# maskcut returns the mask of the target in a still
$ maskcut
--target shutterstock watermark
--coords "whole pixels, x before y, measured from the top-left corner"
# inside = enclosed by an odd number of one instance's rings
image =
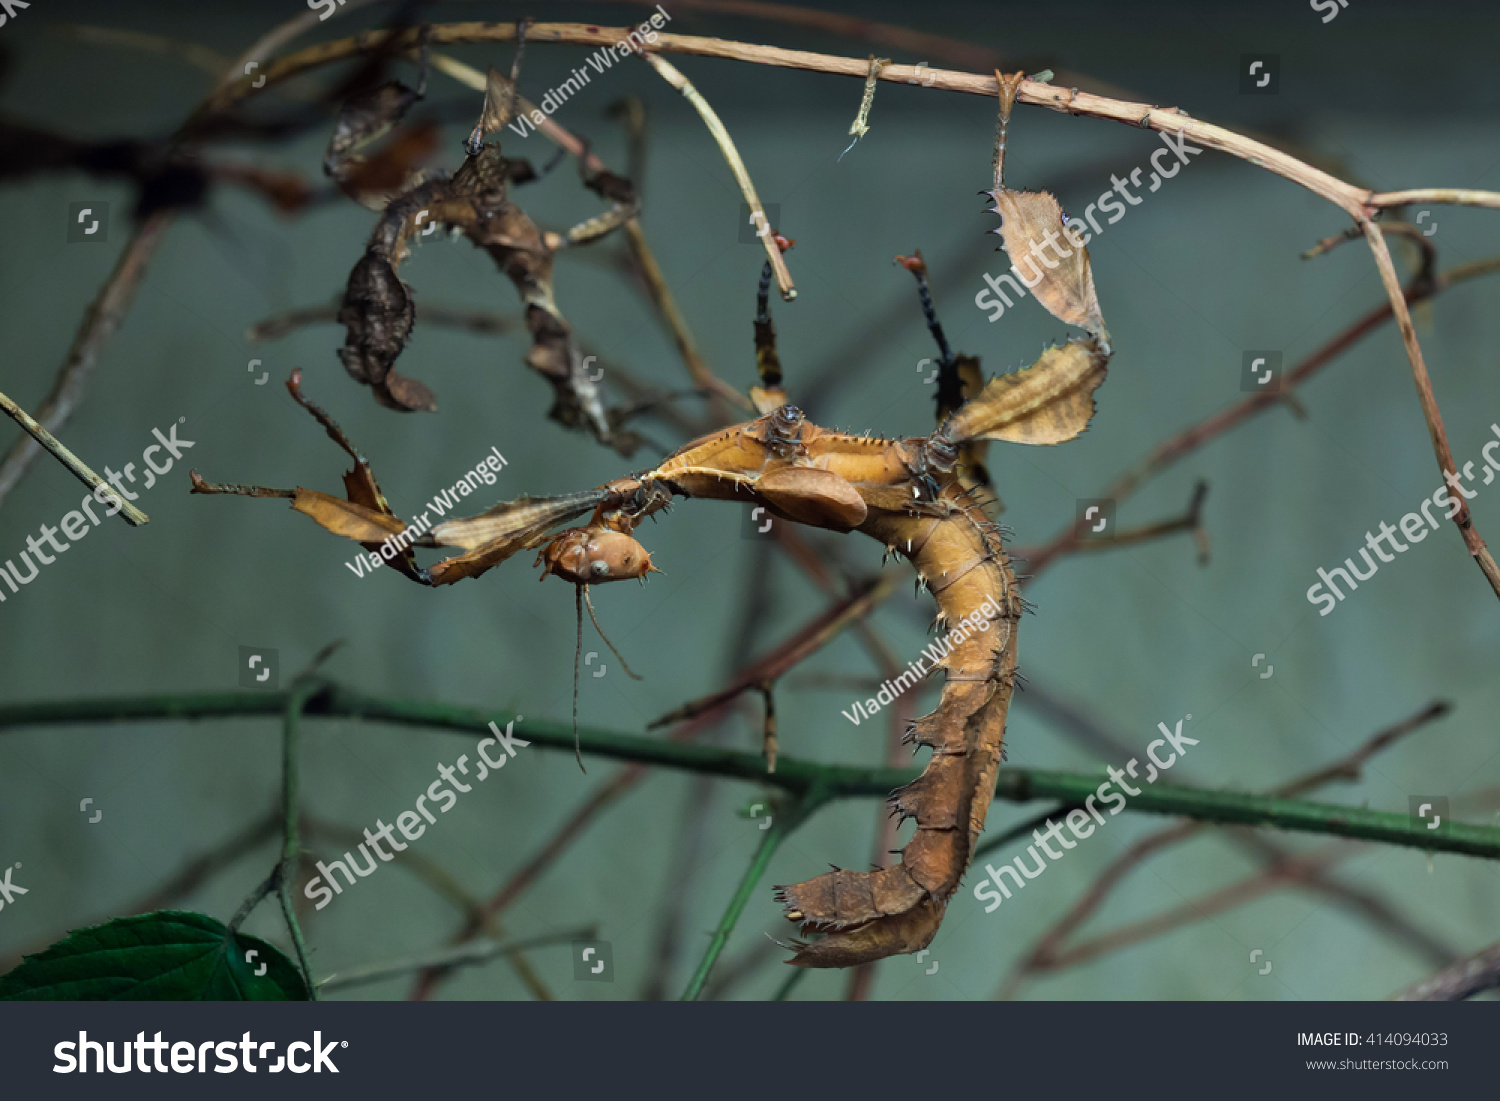
[[[18,863],[6,868],[0,879],[0,910],[4,909],[7,904],[14,905],[17,896],[29,893],[27,889],[13,883],[12,878],[13,872],[22,866]]]
[[[239,1040],[192,1042],[163,1040],[161,1031],[154,1032],[154,1040],[146,1040],[144,1031],[137,1033],[135,1039],[119,1041],[121,1060],[115,1063],[115,1041],[90,1040],[87,1031],[79,1031],[77,1041],[65,1040],[54,1045],[54,1074],[80,1074],[109,1072],[115,1074],[138,1073],[209,1073],[211,1055],[213,1073],[228,1074],[242,1069],[251,1074],[263,1069],[268,1073],[341,1073],[330,1056],[336,1048],[348,1048],[348,1040],[323,1043],[321,1031],[314,1031],[312,1041],[295,1041],[288,1044],[284,1055],[278,1055],[273,1063],[269,1060],[277,1045],[275,1041],[257,1042],[247,1030]]]
[[[16,16],[17,10],[29,8],[31,4],[22,0],[0,0],[0,20],[0,27],[4,26],[10,19]]]
[[[1340,577],[1351,592],[1358,588],[1358,583],[1371,580],[1381,564],[1395,561],[1395,555],[1382,548],[1382,543],[1397,553],[1404,553],[1410,545],[1423,541],[1431,530],[1437,530],[1439,523],[1430,510],[1433,505],[1446,509],[1445,518],[1451,520],[1463,508],[1463,501],[1475,498],[1478,492],[1466,489],[1462,483],[1473,478],[1475,462],[1465,463],[1461,476],[1457,471],[1445,471],[1445,483],[1420,505],[1420,512],[1409,512],[1399,519],[1399,531],[1409,542],[1403,543],[1396,538],[1397,528],[1381,521],[1378,536],[1366,531],[1366,547],[1358,550],[1369,572],[1361,573],[1351,557],[1345,559],[1344,566],[1336,566],[1330,571],[1320,567],[1316,572],[1320,580],[1306,591],[1306,598],[1311,603],[1321,606],[1319,616],[1327,616],[1347,595],[1338,586],[1335,579]],[[1482,448],[1484,478],[1480,485],[1489,485],[1500,470],[1500,456],[1491,456],[1492,449],[1500,449],[1500,424],[1492,424],[1491,429],[1496,438]],[[1369,556],[1373,549],[1378,562]],[[1449,493],[1450,486],[1459,496]]]
[[[325,21],[333,15],[346,0],[307,0],[307,7],[311,10],[319,12],[319,21]]]
[[[126,488],[126,482],[136,486],[136,463],[126,463],[120,473],[105,466],[105,477],[118,495],[111,494],[108,487],[101,485],[82,499],[78,509],[68,512],[57,526],[42,524],[39,536],[29,536],[26,541],[27,549],[18,556],[25,569],[25,577],[13,557],[0,564],[0,579],[13,595],[38,577],[41,567],[52,564],[58,557],[103,521],[93,510],[94,503],[104,507],[103,518],[113,517],[124,508],[121,498],[131,501],[139,499],[140,494]],[[194,441],[177,439],[177,424],[165,436],[156,428],[152,433],[158,442],[146,448],[142,455],[145,479],[143,489],[149,489],[173,468],[174,462],[182,457],[182,452],[195,446]],[[152,457],[164,452],[170,456],[160,466]],[[6,600],[5,588],[0,587],[0,604]],[[67,538],[60,541],[59,533]]]
[[[1063,235],[1048,228],[1043,241],[1034,241],[1025,255],[1013,258],[1010,272],[995,276],[985,272],[984,279],[988,286],[977,294],[974,301],[981,310],[993,310],[987,320],[997,321],[1013,303],[1005,288],[1018,298],[1023,298],[1027,289],[1036,287],[1044,276],[1038,261],[1050,270],[1102,232],[1095,210],[1111,215],[1104,224],[1112,225],[1121,220],[1128,208],[1115,197],[1120,196],[1132,207],[1144,200],[1130,191],[1131,186],[1142,187],[1140,177],[1145,168],[1137,167],[1126,180],[1111,174],[1112,187],[1087,207],[1082,217],[1064,217]],[[1153,169],[1148,193],[1157,191],[1163,180],[1172,178],[1202,149],[1187,144],[1184,134],[1160,134],[1165,148],[1156,150],[1149,159]],[[1023,264],[1034,277],[1030,279],[1020,271]],[[1061,243],[1064,237],[1074,248],[1067,248]],[[1170,154],[1164,164],[1159,159],[1165,154]],[[1047,256],[1049,248],[1057,258]],[[1085,221],[1093,233],[1084,228]]]
[[[415,802],[415,809],[399,813],[393,826],[377,819],[376,829],[364,829],[365,843],[331,863],[316,862],[319,874],[308,881],[303,892],[319,911],[345,889],[333,872],[341,872],[352,888],[357,880],[373,874],[377,867],[376,856],[383,862],[393,861],[395,852],[404,851],[409,845],[394,837],[397,829],[408,843],[418,840],[429,826],[438,820],[427,806],[428,801],[439,805],[439,813],[447,813],[457,802],[457,794],[472,791],[474,785],[464,783],[458,775],[469,776],[469,757],[466,753],[457,759],[456,766],[438,765],[439,776]],[[530,743],[513,735],[513,726],[522,716],[517,716],[502,732],[493,721],[488,725],[494,737],[483,739],[475,748],[478,770],[474,783],[482,782],[493,772],[499,772],[516,754],[516,749],[527,747]],[[485,749],[498,745],[497,758],[489,757]],[[367,866],[363,867],[353,857],[359,852]],[[386,852],[381,846],[382,840],[391,846],[392,852]],[[446,781],[452,789],[443,786]]]
[[[1077,841],[1070,841],[1062,834],[1062,825],[1049,819],[1046,830],[1033,830],[1035,845],[1028,846],[1026,851],[1036,868],[1029,868],[1021,856],[999,868],[986,864],[989,881],[981,881],[974,887],[974,897],[981,902],[989,902],[984,912],[991,913],[1013,895],[1003,878],[1007,874],[1017,889],[1023,888],[1027,881],[1038,878],[1048,867],[1047,859],[1057,862],[1070,850],[1077,847]],[[1133,757],[1122,770],[1110,765],[1107,770],[1111,778],[1085,799],[1085,809],[1075,808],[1065,816],[1066,827],[1080,840],[1087,838],[1107,821],[1095,805],[1095,799],[1109,807],[1111,818],[1126,808],[1127,798],[1139,795],[1142,789],[1131,787],[1124,777],[1138,778],[1138,760]],[[1146,784],[1154,783],[1159,775],[1172,767],[1180,756],[1185,756],[1187,746],[1199,744],[1197,740],[1182,733],[1183,723],[1192,719],[1189,713],[1170,730],[1163,721],[1157,725],[1164,736],[1148,744],[1147,755],[1152,763],[1147,766]],[[1173,750],[1164,760],[1157,755],[1157,748],[1169,744]],[[1061,845],[1063,851],[1055,852],[1048,844],[1049,838]],[[1037,852],[1039,845],[1047,860]],[[1113,783],[1120,790],[1110,790]]]

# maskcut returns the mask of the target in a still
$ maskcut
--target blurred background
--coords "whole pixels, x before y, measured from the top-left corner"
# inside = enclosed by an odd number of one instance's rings
[[[280,386],[293,367],[368,457],[397,513],[409,516],[497,447],[509,464],[478,503],[585,489],[655,462],[649,445],[629,461],[545,418],[551,390],[523,364],[525,334],[482,335],[419,322],[398,367],[437,392],[436,415],[393,413],[346,376],[336,356],[343,329],[325,322],[251,344],[252,324],[337,298],[377,216],[341,198],[287,218],[240,189],[222,188],[170,228],[62,439],[96,468],[121,468],[175,422],[195,447],[142,501],[149,527],[107,521],[1,606],[0,697],[8,701],[235,690],[242,646],[276,650],[283,684],[331,640],[346,640],[326,671],[366,691],[568,720],[572,696],[573,592],[536,581],[527,555],[453,589],[427,590],[386,571],[358,579],[345,566],[357,550],[274,502],[188,495],[187,465],[211,480],[338,491],[346,459]],[[1007,742],[1011,765],[1089,771],[1142,752],[1158,724],[1192,713],[1193,746],[1173,782],[1262,791],[1335,759],[1437,699],[1454,708],[1316,797],[1406,814],[1412,796],[1446,796],[1459,818],[1490,823],[1500,810],[1499,607],[1450,524],[1388,564],[1325,618],[1304,597],[1311,583],[1435,490],[1440,480],[1397,330],[1388,324],[1350,347],[1295,396],[1190,455],[1117,506],[1122,528],[1178,516],[1203,478],[1208,565],[1185,534],[1119,551],[1063,557],[1027,588],[1019,661],[1032,686],[1012,707]],[[888,83],[878,87],[867,136],[844,156],[860,80],[680,55],[673,59],[722,116],[781,232],[799,299],[772,305],[789,392],[819,424],[898,437],[932,430],[931,341],[898,254],[922,248],[948,339],[994,374],[1028,364],[1064,327],[1028,298],[992,325],[973,298],[1006,263],[985,210],[995,100]],[[1068,3],[821,5],[995,51],[1005,70],[1054,68],[1058,82],[1165,106],[1262,137],[1360,186],[1500,188],[1494,5],[1350,2],[1328,23],[1306,4]],[[1289,369],[1385,300],[1368,248],[1357,242],[1305,262],[1300,253],[1349,224],[1339,211],[1286,179],[1206,151],[1089,246],[1115,354],[1088,434],[1056,449],[993,444],[989,464],[1018,545],[1041,545],[1157,443],[1241,399],[1244,353],[1278,350]],[[1496,939],[1500,871],[1478,859],[1267,833],[1280,854],[1325,854],[1323,888],[1292,884],[1065,966],[1017,976],[1032,948],[1110,864],[1166,821],[1122,814],[992,915],[961,888],[925,963],[901,956],[878,965],[867,996],[885,999],[1075,999],[1376,999]],[[72,929],[119,915],[273,811],[280,786],[276,721],[32,727],[0,733],[0,860],[30,892],[0,912],[0,969]],[[532,952],[531,967],[556,998],[677,996],[762,835],[744,813],[762,789],[655,770],[613,797],[501,916],[514,937],[596,924],[613,949],[613,983],[576,982],[566,945]],[[580,681],[580,721],[626,732],[725,683],[734,666],[769,650],[830,600],[731,503],[685,502],[642,536],[665,575],[594,591],[601,623],[643,680],[630,681],[590,630],[608,672]],[[168,136],[207,93],[220,66],[301,10],[298,2],[133,3],[37,0],[0,26],[5,114],[82,139]],[[553,116],[624,173],[627,142],[608,105],[638,95],[649,113],[642,225],[706,361],[736,388],[753,382],[753,297],[763,257],[724,161],[692,107],[638,61],[597,76]],[[3,184],[8,233],[0,253],[0,388],[27,409],[40,403],[128,236],[132,188],[64,173]],[[491,897],[623,766],[533,748],[440,819],[412,849],[474,898]],[[304,733],[303,796],[314,854],[330,860],[351,846],[338,835],[404,811],[469,740],[379,724],[310,720]],[[721,958],[714,997],[768,998],[786,978],[773,885],[870,862],[880,803],[859,799],[827,807],[780,848]],[[1414,313],[1455,456],[1475,462],[1500,415],[1498,288],[1493,275],[1455,286]],[[557,261],[557,301],[583,341],[637,377],[669,391],[690,385],[615,236]],[[436,948],[462,924],[454,902],[401,866],[352,887],[305,923],[320,974]],[[1161,147],[1154,132],[1018,106],[1009,131],[1007,183],[1053,190],[1073,215]],[[842,717],[876,667],[848,632],[777,687],[781,752],[813,761],[880,764],[887,728]],[[1077,935],[1082,942],[1262,876],[1269,851],[1208,831],[1130,874]],[[400,269],[423,305],[519,317],[515,290],[473,246],[434,235]],[[983,67],[769,18],[669,3],[670,31],[947,68]],[[0,504],[0,560],[77,504],[81,487],[46,456]],[[1420,222],[1444,269],[1500,255],[1495,212],[1435,206]],[[428,21],[537,19],[626,24],[649,6],[540,2],[432,4]],[[227,919],[277,859],[270,833],[171,903]],[[601,209],[569,163],[514,196],[540,225],[560,231]],[[413,118],[446,121],[437,167],[455,169],[481,96],[436,73]],[[904,581],[871,622],[902,662],[919,657],[932,604]],[[292,141],[218,147],[219,154],[305,175],[317,184],[332,119]],[[585,62],[588,48],[530,44],[519,87],[534,102]],[[485,1000],[534,996],[510,966],[496,962],[455,975],[436,996]],[[867,539],[809,536],[839,579],[877,574],[882,549]],[[757,751],[761,704],[750,698],[707,739]],[[330,18],[292,48],[379,25],[392,4]],[[77,26],[110,27],[197,45],[209,55],[153,52],[149,41],[80,36]],[[1240,91],[1245,56],[1278,58],[1275,94]],[[69,243],[77,204],[109,205],[106,237]],[[325,87],[349,66],[317,72],[254,107],[268,112]],[[1500,534],[1500,488],[1481,489],[1471,508],[1481,534]],[[509,45],[444,49],[472,66],[509,68]],[[843,998],[850,976],[820,971],[793,998]],[[503,133],[506,153],[547,161],[546,138]],[[286,944],[275,907],[261,907],[245,929]],[[990,837],[1043,808],[996,803]],[[635,425],[665,449],[686,439],[660,419]],[[351,990],[346,997],[405,998],[404,979]],[[1394,243],[1405,277],[1415,251]]]

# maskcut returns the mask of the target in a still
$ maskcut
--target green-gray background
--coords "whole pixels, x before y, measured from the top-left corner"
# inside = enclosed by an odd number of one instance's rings
[[[1123,526],[1177,514],[1204,477],[1213,561],[1199,569],[1188,538],[1060,562],[1026,592],[1038,610],[1021,625],[1021,667],[1042,690],[1069,699],[1139,753],[1159,722],[1194,714],[1187,778],[1207,786],[1262,789],[1348,752],[1374,731],[1444,697],[1455,712],[1372,762],[1362,782],[1326,796],[1405,813],[1410,794],[1470,796],[1471,819],[1489,819],[1500,777],[1493,669],[1500,610],[1450,524],[1388,565],[1326,619],[1303,598],[1318,566],[1331,566],[1432,492],[1439,479],[1397,333],[1384,326],[1303,389],[1306,420],[1277,408],[1189,458],[1119,508]],[[375,216],[343,201],[290,221],[234,190],[173,228],[64,437],[89,463],[119,467],[181,416],[193,466],[210,479],[337,490],[345,459],[279,386],[292,366],[367,454],[397,510],[409,513],[497,447],[510,460],[490,500],[585,489],[651,460],[626,461],[544,419],[548,388],[520,364],[525,342],[419,326],[400,366],[439,394],[437,416],[391,413],[343,374],[331,324],[252,349],[245,327],[279,311],[331,301],[358,255]],[[365,689],[567,719],[570,708],[574,594],[516,559],[478,581],[431,592],[387,572],[358,580],[343,566],[356,551],[275,502],[189,496],[181,466],[142,499],[151,525],[99,527],[2,607],[5,700],[234,688],[240,645],[276,647],[285,679],[331,639],[347,639],[330,672]],[[972,303],[984,268],[1003,269],[984,204],[994,100],[882,84],[866,138],[839,162],[861,89],[852,79],[686,57],[673,59],[723,115],[766,202],[780,204],[799,301],[773,307],[792,395],[817,372],[837,371],[820,423],[896,436],[929,431],[932,405],[917,362],[934,354],[897,254],[923,248],[950,340],[995,373],[1025,363],[1063,327],[1028,300],[992,326]],[[1218,123],[1274,134],[1363,185],[1500,188],[1492,60],[1497,14],[1448,5],[1405,8],[1354,0],[1330,25],[1305,6],[879,5],[858,12],[999,49],[1017,65],[1075,70]],[[1335,208],[1279,177],[1207,152],[1091,245],[1098,294],[1117,349],[1090,432],[1058,449],[994,445],[991,465],[1019,543],[1041,543],[1155,442],[1240,398],[1241,352],[1280,348],[1290,365],[1384,299],[1368,250],[1359,242],[1307,263],[1298,253],[1348,224]],[[116,913],[274,804],[279,782],[276,724],[260,721],[11,730],[0,737],[0,860],[30,892],[0,912],[0,958]],[[575,983],[565,947],[534,952],[533,963],[560,998],[638,996],[667,899],[685,897],[684,940],[666,989],[679,990],[761,834],[740,814],[755,788],[720,784],[703,818],[688,812],[691,779],[657,772],[611,808],[504,916],[517,936],[597,922],[614,947],[614,985]],[[627,731],[722,682],[737,644],[760,654],[826,601],[780,556],[752,638],[738,643],[756,551],[735,505],[685,502],[643,536],[666,575],[595,591],[602,623],[645,680],[630,682],[592,634],[609,672],[581,680],[580,718]],[[1056,998],[1376,998],[1432,970],[1432,961],[1320,895],[1288,890],[1022,988],[1022,996]],[[603,108],[627,92],[645,97],[652,120],[643,225],[709,363],[736,386],[751,380],[751,302],[763,252],[738,240],[739,193],[691,107],[637,62],[601,75],[556,115],[623,172],[624,142]],[[35,2],[0,30],[12,63],[0,107],[78,136],[165,135],[206,91],[210,76],[179,61],[56,34],[68,20],[155,32],[234,55],[299,4]],[[0,266],[0,388],[29,408],[39,402],[126,235],[127,188],[69,174],[6,187]],[[880,965],[876,998],[981,998],[1106,864],[1161,821],[1122,814],[993,915],[961,890],[924,965],[904,956]],[[533,749],[462,801],[415,845],[479,896],[491,894],[617,765]],[[394,819],[467,744],[449,735],[317,720],[305,736],[304,799],[309,813],[353,828]],[[1335,871],[1459,953],[1493,942],[1500,873],[1477,860],[1365,846]],[[1418,310],[1418,328],[1458,461],[1475,459],[1500,414],[1495,284],[1477,280]],[[451,905],[393,866],[350,889],[306,925],[320,974],[440,945],[458,923]],[[1010,130],[1009,183],[1055,189],[1071,213],[1150,156],[1156,134],[1020,107]],[[558,261],[558,300],[584,341],[664,388],[687,385],[672,344],[610,261],[620,241]],[[786,932],[770,886],[869,861],[878,805],[860,800],[825,810],[780,850],[739,925],[725,959]],[[1100,932],[1232,883],[1259,867],[1237,845],[1208,837],[1137,870],[1084,933]],[[779,692],[782,752],[819,761],[878,762],[884,725],[854,727],[840,715],[857,693],[791,686]],[[422,303],[516,313],[515,292],[479,251],[433,237],[401,269]],[[0,559],[74,506],[81,490],[57,464],[43,460],[0,508]],[[775,23],[680,11],[668,29],[913,63],[924,57]],[[1101,760],[1022,697],[1007,734],[1011,764],[1085,770]],[[1496,213],[1439,206],[1426,221],[1446,267],[1500,252]],[[599,209],[568,166],[518,196],[539,223],[561,229]],[[591,18],[616,26],[640,8],[449,2],[432,19]],[[182,901],[225,920],[276,858],[270,843]],[[918,657],[927,602],[905,587],[874,619],[903,660]],[[528,49],[521,90],[536,101],[589,51],[540,45]],[[290,145],[220,151],[316,175],[326,128]],[[459,976],[447,997],[525,998],[514,972],[499,962]],[[1240,54],[1281,54],[1280,95],[1238,95]],[[66,244],[69,203],[111,203],[108,242]],[[845,636],[802,671],[868,675],[867,654]],[[436,75],[427,107],[465,116],[479,97]],[[785,976],[776,952],[730,996],[766,997]],[[758,746],[758,705],[717,735],[741,749]],[[1479,531],[1500,534],[1500,487],[1472,502]],[[846,977],[819,972],[796,996],[840,997]],[[375,23],[369,10],[335,18],[303,42]],[[686,882],[674,870],[685,821],[700,846]],[[873,572],[881,548],[850,536],[842,556]],[[473,65],[509,65],[509,47],[452,50]],[[507,151],[545,160],[544,138],[504,135]],[[276,940],[280,921],[267,906],[246,927]],[[992,832],[1037,810],[996,804]],[[400,982],[362,988],[354,997],[404,997]],[[445,131],[442,164],[458,163],[457,124]],[[264,359],[273,383],[256,387],[249,359]],[[1280,836],[1295,851],[1325,842]]]

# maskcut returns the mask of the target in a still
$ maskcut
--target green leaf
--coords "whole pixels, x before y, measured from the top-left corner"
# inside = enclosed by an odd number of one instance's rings
[[[0,978],[0,1000],[307,1000],[308,991],[297,968],[281,951],[257,937],[231,933],[223,923],[200,913],[181,911],[157,911],[75,931]],[[257,954],[247,963],[246,956],[251,950]],[[256,975],[264,964],[265,974]]]

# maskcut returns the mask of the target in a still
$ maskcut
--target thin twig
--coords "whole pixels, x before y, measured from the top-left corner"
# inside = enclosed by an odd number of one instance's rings
[[[1463,1000],[1483,991],[1500,987],[1500,944],[1496,944],[1401,991],[1392,996],[1393,1001],[1454,1001]]]
[[[1195,540],[1200,565],[1207,565],[1209,557],[1209,537],[1201,521],[1202,506],[1207,494],[1207,483],[1200,480],[1197,484],[1187,510],[1182,516],[1122,530],[1112,537],[1092,538],[1080,542],[1075,549],[1079,552],[1109,550],[1156,540],[1183,531],[1191,532]],[[1017,556],[1026,558],[1025,550],[1017,550]]]
[[[127,48],[177,58],[196,68],[212,73],[217,77],[226,77],[231,59],[197,43],[170,38],[166,36],[125,29],[81,24],[62,24],[49,27],[53,32],[85,44]]]
[[[718,145],[740,188],[750,211],[749,220],[755,225],[772,267],[782,300],[793,301],[797,293],[780,249],[774,239],[776,227],[770,225],[753,183],[732,138],[711,106],[679,70],[669,62],[654,53],[643,53],[643,59],[694,106]]]
[[[1500,208],[1500,195],[1494,192],[1470,189],[1452,189],[1428,188],[1370,194],[1366,205],[1379,208],[1391,208],[1422,203],[1477,206],[1493,208]]]
[[[339,989],[395,978],[417,970],[435,967],[451,968],[481,964],[503,955],[508,956],[534,948],[591,939],[597,937],[597,927],[589,926],[576,929],[505,942],[484,939],[457,946],[449,946],[433,950],[418,956],[363,965],[328,976],[319,983],[322,990]]]
[[[795,666],[834,640],[845,628],[866,617],[896,590],[897,583],[893,575],[885,574],[829,607],[768,654],[742,671],[725,687],[711,694],[688,702],[648,723],[646,729],[653,729],[697,716],[721,706],[747,691],[758,689],[768,681],[774,682]]]
[[[1361,217],[1361,223],[1392,306],[1397,324],[1409,359],[1421,406],[1441,473],[1446,477],[1456,476],[1458,468],[1453,458],[1441,415],[1411,318],[1405,295],[1379,224]],[[1500,569],[1485,543],[1473,526],[1469,509],[1461,493],[1457,495],[1460,507],[1452,518],[1468,550],[1496,594],[1500,598]]]
[[[781,807],[772,824],[765,833],[735,891],[732,895],[700,961],[689,980],[681,1000],[694,1001],[700,997],[715,963],[729,939],[738,920],[782,840],[826,800],[820,789],[810,789],[804,797],[789,802]]]
[[[1355,844],[1337,844],[1280,861],[1245,879],[1141,920],[1131,922],[1057,952],[1047,963],[1046,970],[1058,970],[1080,964],[1240,906],[1290,884],[1303,883],[1325,872],[1335,863],[1359,849]]]
[[[1418,287],[1430,282],[1436,270],[1437,256],[1436,246],[1428,235],[1432,230],[1424,231],[1408,222],[1386,221],[1381,223],[1383,231],[1388,234],[1394,233],[1407,239],[1418,248],[1421,258],[1421,263],[1412,283]],[[1342,244],[1363,237],[1363,229],[1358,225],[1351,225],[1341,232],[1322,239],[1300,255],[1302,259],[1307,260],[1327,254]]]
[[[227,924],[227,929],[231,935],[235,934],[256,907],[277,888],[279,868],[261,880],[257,886],[245,899]]]
[[[216,95],[239,78],[248,78],[251,63],[262,64],[273,54],[307,31],[320,28],[328,13],[311,8],[280,24],[257,40],[224,71],[214,90]],[[375,0],[340,0],[339,11],[344,14],[379,1]]]
[[[1455,958],[1451,950],[1427,934],[1412,928],[1377,896],[1339,883],[1328,875],[1333,864],[1361,850],[1360,845],[1342,844],[1304,855],[1280,853],[1259,873],[1160,914],[1122,926],[1063,950],[1048,963],[1047,971],[1073,966],[1133,945],[1247,903],[1270,892],[1290,886],[1327,894],[1332,901],[1371,921],[1378,929],[1403,939],[1427,957],[1443,963]]]
[[[450,873],[435,861],[409,846],[405,850],[391,853],[393,862],[404,867],[462,913],[466,919],[473,920],[491,940],[506,940],[507,935],[499,920],[483,914],[483,903],[472,894]],[[323,836],[342,846],[357,846],[368,840],[358,830],[302,815],[304,832]],[[556,999],[522,952],[507,956],[507,961],[525,986],[540,1002]]]
[[[712,373],[704,361],[648,244],[638,218],[633,218],[624,223],[627,240],[660,315],[669,328],[691,378],[699,387],[709,389],[746,411],[753,408],[744,395]],[[603,171],[607,168],[587,144],[557,123],[550,115],[539,113],[543,120],[538,128],[549,140],[583,162],[592,171]],[[474,68],[445,55],[432,53],[430,60],[434,69],[475,90],[484,91],[487,85],[486,75]],[[537,109],[522,97],[516,96],[519,113],[530,116]]]
[[[726,400],[742,411],[753,412],[754,406],[740,391],[714,374],[704,361],[683,315],[637,220],[633,219],[625,224],[626,239],[654,306],[671,333],[691,379],[698,388],[708,389],[719,399]],[[723,419],[722,413],[715,413],[716,419]]]
[[[175,217],[171,210],[161,210],[136,225],[114,269],[89,309],[50,391],[36,410],[36,419],[47,432],[61,432],[81,401],[85,385],[107,342],[122,322],[144,277],[147,264]],[[0,503],[5,499],[43,449],[30,438],[22,438],[7,453],[0,465]]]
[[[311,999],[318,1000],[318,988],[313,976],[307,947],[294,908],[294,893],[297,876],[298,860],[301,850],[298,814],[299,789],[298,739],[301,716],[307,701],[320,690],[321,684],[309,676],[295,682],[287,695],[283,727],[282,755],[283,791],[283,841],[282,858],[277,874],[282,913],[294,946],[299,965]]]
[[[120,506],[120,516],[134,527],[149,524],[149,516],[128,501],[117,491],[5,394],[0,393],[0,408],[18,424],[39,444],[55,457],[85,485],[96,494],[101,489]]]
[[[129,310],[145,274],[146,266],[174,221],[177,213],[169,207],[153,212],[137,223],[113,270],[86,313],[51,390],[37,410],[37,420],[52,433],[60,432],[81,401],[86,383],[105,346]],[[320,13],[310,9],[275,27],[227,67],[208,99],[201,103],[178,133],[181,137],[230,89],[242,83],[249,92],[257,91],[258,76],[251,77],[252,66],[321,22]],[[0,504],[8,495],[41,451],[31,440],[21,440],[0,460]],[[375,0],[343,0],[345,12]]]
[[[1489,206],[1500,205],[1500,193],[1444,189],[1379,194],[1347,183],[1276,148],[1220,126],[1194,119],[1177,109],[1116,99],[1039,81],[1024,80],[1017,89],[1016,101],[1072,115],[1095,117],[1182,136],[1190,142],[1218,150],[1282,176],[1334,203],[1358,220],[1367,208],[1394,205],[1415,200]],[[721,39],[661,33],[643,56],[650,59],[664,53],[681,53],[865,79],[868,73],[867,60]],[[393,36],[403,36],[402,46],[416,47],[418,30],[376,31],[311,47],[280,59],[264,71],[269,85],[351,55],[384,48]],[[878,80],[983,96],[998,96],[998,84],[993,76],[895,63],[882,69]],[[539,23],[528,26],[527,41],[596,46],[620,46],[633,30],[575,23]],[[516,37],[513,25],[472,22],[434,25],[422,28],[433,45],[507,41]],[[244,78],[222,91],[214,106],[220,109],[253,91],[250,79]]]
[[[647,774],[642,766],[628,766],[606,780],[587,797],[582,805],[502,886],[482,907],[478,916],[469,918],[450,942],[456,945],[466,942],[482,930],[484,919],[494,919],[528,888],[604,810]],[[409,996],[410,1000],[427,1000],[446,973],[441,967],[422,972]]]
[[[1194,424],[1155,446],[1151,451],[1122,474],[1098,496],[1119,501],[1133,494],[1142,484],[1255,415],[1281,403],[1285,394],[1263,393],[1251,395]],[[1389,301],[1377,306],[1307,356],[1283,377],[1284,392],[1300,385],[1394,315],[1393,306]],[[1413,284],[1404,294],[1409,305],[1422,302],[1468,280],[1500,271],[1500,256],[1450,269],[1434,277],[1429,284]],[[1045,570],[1058,556],[1074,551],[1082,542],[1083,521],[1075,521],[1043,546],[1018,549],[1015,553],[1026,558],[1033,578]]]
[[[1200,834],[1204,828],[1200,822],[1182,822],[1145,836],[1108,865],[1066,913],[1043,934],[1012,969],[995,997],[1009,999],[1028,973],[1050,968],[1061,954],[1064,941],[1098,911],[1115,887],[1136,867],[1157,852]],[[1274,795],[1285,798],[1304,793],[1336,780],[1352,782],[1359,780],[1364,763],[1394,742],[1447,714],[1451,706],[1443,701],[1435,701],[1417,713],[1373,735],[1348,756],[1275,788]],[[1319,882],[1316,886],[1338,892],[1335,885]],[[1006,836],[1025,836],[1017,829]],[[981,850],[987,852],[995,846],[985,845]]]

